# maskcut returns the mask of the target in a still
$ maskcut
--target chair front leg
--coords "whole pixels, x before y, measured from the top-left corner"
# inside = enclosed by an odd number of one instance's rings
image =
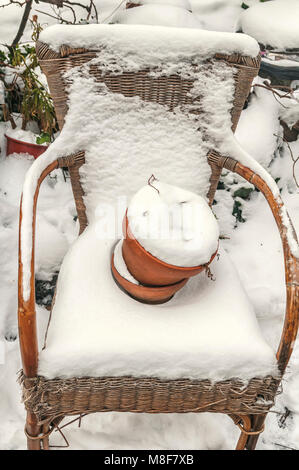
[[[240,417],[240,419],[239,423],[235,423],[240,427],[240,426],[241,421],[243,423],[243,427],[242,425],[243,431],[241,428],[241,434],[237,443],[235,451],[236,450],[245,450],[246,444],[248,439],[248,435],[247,433],[251,431],[251,418],[249,414],[248,416],[244,416]]]
[[[28,411],[26,420],[25,433],[27,437],[27,449],[30,450],[41,450],[42,448],[42,440],[47,449],[48,447],[48,443],[43,441],[49,439],[47,438],[49,437],[43,438],[38,436],[42,436],[43,432],[43,426],[38,424],[38,420],[35,414],[31,412]]]
[[[241,434],[237,443],[235,450],[254,450],[256,446],[259,436],[264,430],[264,421],[266,417],[266,414],[258,415],[240,415],[230,414],[229,417],[233,420],[234,424],[238,426],[241,432]]]
[[[268,413],[264,413],[266,414],[252,416],[252,431],[256,433],[255,434],[249,435],[248,438],[246,445],[246,449],[251,450],[255,450],[259,437],[264,428],[264,423]]]

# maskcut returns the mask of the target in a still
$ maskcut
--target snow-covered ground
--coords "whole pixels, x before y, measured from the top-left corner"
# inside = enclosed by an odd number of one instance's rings
[[[251,192],[248,200],[233,194],[242,188],[251,189],[251,185],[225,172],[222,179],[224,188],[217,191],[216,198],[217,203],[213,207],[219,222],[221,234],[226,237],[225,246],[238,270],[248,295],[254,307],[262,331],[267,341],[275,348],[278,343],[282,327],[285,301],[283,259],[278,232],[268,207],[260,192]],[[3,135],[9,125],[0,123],[0,245],[1,249],[0,280],[1,311],[0,318],[0,340],[5,348],[5,359],[2,365],[0,356],[0,449],[24,449],[26,444],[23,431],[25,416],[16,375],[21,366],[18,347],[16,322],[18,217],[20,195],[25,174],[34,159],[25,155],[5,155],[5,141]],[[227,416],[208,414],[162,415],[104,413],[84,417],[80,430],[75,422],[65,429],[65,433],[73,449],[233,449],[239,431]],[[292,160],[288,149],[276,135],[283,135],[279,122],[279,116],[284,110],[269,91],[256,87],[248,106],[242,113],[236,135],[242,146],[277,179],[281,194],[298,233],[299,229],[298,194],[292,172]],[[77,234],[78,224],[69,180],[65,180],[61,170],[56,170],[42,185],[38,204],[36,273],[39,280],[49,280],[59,269],[61,261]],[[283,393],[277,397],[275,406],[268,416],[265,431],[259,440],[258,449],[299,449],[299,342],[297,344],[283,382]],[[239,0],[215,1],[216,9],[212,9],[209,0],[191,0],[192,6],[207,29],[232,31],[241,11]],[[1,16],[1,33],[0,42],[9,42],[12,38],[12,25],[16,20],[16,13],[8,17]],[[42,342],[49,314],[46,308],[37,306],[40,341]],[[245,222],[237,222],[232,213],[235,201],[239,202]],[[290,144],[295,157],[299,155],[299,140]],[[52,444],[63,444],[62,437],[53,432]],[[14,5],[9,7],[17,12],[19,7]],[[299,164],[296,170],[299,180]],[[247,4],[255,3],[248,0]]]
[[[299,47],[298,28],[299,5],[297,0],[288,0],[286,8],[286,0],[276,0],[270,2],[260,3],[255,5],[251,8],[249,8],[242,13],[238,25],[243,32],[252,36],[260,43],[264,45],[282,49],[287,48],[291,49]],[[276,33],[279,29],[279,34]]]

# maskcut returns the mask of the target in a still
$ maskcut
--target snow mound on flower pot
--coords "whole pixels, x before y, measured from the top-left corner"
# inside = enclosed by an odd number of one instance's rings
[[[204,198],[196,194],[178,187],[155,180],[151,185],[147,185],[140,189],[132,199],[128,209],[128,215],[129,225],[133,235],[146,250],[154,256],[165,262],[176,266],[187,267],[202,265],[208,262],[217,249],[219,236],[218,224],[209,206]]]
[[[269,2],[256,4],[244,11],[241,15],[239,21],[239,26],[243,32],[253,37],[259,42],[266,46],[285,49],[299,47],[299,2],[296,0],[278,0]]]
[[[8,129],[6,133],[7,136],[17,140],[36,145],[36,138],[39,136],[31,131],[19,129],[18,128],[16,129]],[[47,143],[43,144],[46,145],[46,144]]]
[[[200,28],[202,25],[195,15],[192,13],[179,7],[167,5],[152,5],[148,4],[120,12],[113,17],[113,22],[124,24],[136,24],[153,25],[174,27],[183,28]]]

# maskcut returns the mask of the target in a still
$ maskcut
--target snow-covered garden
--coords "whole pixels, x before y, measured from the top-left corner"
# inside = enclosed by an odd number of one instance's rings
[[[228,0],[136,0],[130,9],[121,0],[82,0],[83,8],[68,1],[12,2],[0,0],[0,299],[0,449],[26,449],[24,431],[25,411],[17,378],[21,365],[17,323],[19,210],[25,175],[30,175],[24,188],[23,214],[26,229],[22,234],[23,266],[31,262],[27,244],[31,234],[28,222],[32,209],[26,198],[34,189],[31,185],[47,164],[56,158],[86,149],[86,163],[81,171],[82,179],[91,179],[92,187],[85,200],[89,219],[100,231],[98,201],[134,195],[128,210],[128,222],[146,250],[164,262],[181,267],[206,265],[218,249],[218,236],[221,244],[218,255],[224,262],[214,269],[212,263],[197,286],[208,291],[203,299],[194,295],[194,279],[172,301],[173,310],[165,304],[144,310],[148,315],[142,325],[138,301],[113,295],[111,272],[101,264],[105,257],[89,227],[76,244],[79,224],[69,173],[66,168],[55,169],[41,185],[37,208],[35,276],[36,305],[40,350],[44,343],[55,286],[63,259],[68,252],[58,283],[66,294],[57,297],[55,309],[63,308],[70,316],[54,316],[48,329],[47,348],[41,352],[39,373],[49,378],[55,377],[124,375],[151,376],[158,370],[161,378],[189,377],[222,380],[237,376],[245,381],[257,375],[275,374],[274,352],[278,346],[283,325],[286,300],[282,244],[275,222],[263,194],[238,175],[223,170],[212,207],[215,218],[206,204],[208,166],[205,155],[216,141],[220,152],[229,154],[264,178],[276,196],[281,197],[298,234],[299,225],[299,80],[283,78],[280,84],[261,76],[255,78],[235,132],[235,140],[229,133],[233,74],[220,66],[214,66],[204,81],[198,80],[191,93],[200,90],[203,106],[211,111],[212,123],[205,122],[205,138],[197,129],[197,123],[177,111],[172,121],[159,105],[144,104],[142,121],[137,102],[102,92],[101,102],[93,98],[99,90],[85,68],[81,74],[72,73],[69,114],[60,137],[46,78],[38,66],[33,43],[38,37],[55,51],[62,45],[94,47],[95,23],[104,23],[100,36],[108,48],[101,55],[101,66],[115,70],[115,56],[111,58],[109,48],[121,47],[116,63],[120,70],[138,71],[164,60],[168,68],[163,73],[175,73],[188,79],[193,73],[181,56],[201,54],[204,58],[213,51],[231,54],[235,52],[254,57],[261,50],[264,67],[278,63],[281,69],[299,69],[299,2],[292,0]],[[80,427],[76,421],[63,430],[73,449],[233,449],[240,431],[226,415],[213,413],[152,414],[108,412],[85,415]],[[297,341],[273,407],[267,416],[265,430],[258,441],[257,450],[299,449],[299,345]],[[145,235],[144,216],[159,211],[158,226],[165,214],[162,209],[179,201],[201,206],[201,219],[189,220],[182,241],[152,240]],[[7,152],[7,137],[46,147],[47,160],[24,153]],[[91,312],[87,331],[80,331],[79,317],[92,298],[107,312],[97,319],[97,311]],[[121,275],[136,286],[140,283],[128,271],[119,246],[114,253],[114,265]],[[75,274],[79,270],[85,278],[92,274],[108,289],[103,292],[91,281],[80,293]],[[232,290],[228,300],[229,316],[221,317],[221,292],[227,295],[230,281],[245,288],[240,293]],[[207,225],[208,234],[202,245],[192,232],[197,223]],[[31,4],[30,14],[21,38],[17,37],[26,2]],[[152,347],[150,356],[137,355],[144,337]],[[22,281],[24,299],[29,293],[30,275],[24,271]],[[128,178],[125,170],[131,164],[133,144],[139,157]],[[219,361],[218,350],[225,341],[230,343],[229,353]],[[63,445],[64,441],[58,431],[51,434],[51,445]],[[291,252],[298,257],[298,246],[288,227]],[[243,318],[241,309],[250,304],[255,316]],[[86,354],[72,346],[79,337],[82,348],[88,345]],[[165,363],[164,352],[154,348],[161,343],[171,356]],[[96,169],[95,160],[98,154],[102,155],[101,165],[108,170]],[[78,294],[76,305],[69,308],[68,298]],[[113,326],[115,346],[109,343],[109,329]],[[199,319],[197,312],[198,307],[205,309],[206,319]],[[218,324],[216,338],[205,333]],[[147,120],[152,123],[150,137],[143,123]],[[146,28],[151,25],[159,27],[154,35]],[[105,359],[98,365],[96,358],[104,352]],[[175,64],[176,50],[181,52],[180,62]],[[227,252],[239,275],[226,260]],[[188,137],[182,141],[179,126]],[[116,155],[124,155],[123,159],[113,160]],[[152,172],[160,181],[150,179]],[[176,348],[172,343],[177,331]],[[150,57],[152,49],[160,52]],[[164,330],[170,332],[165,342]],[[200,196],[194,195],[200,185]],[[133,43],[136,53],[130,54]]]

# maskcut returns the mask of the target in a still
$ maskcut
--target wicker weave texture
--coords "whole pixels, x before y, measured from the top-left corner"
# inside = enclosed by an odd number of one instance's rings
[[[192,380],[186,379],[165,381],[155,378],[135,378],[131,377],[54,379],[48,380],[41,376],[31,379],[22,377],[23,387],[23,397],[26,408],[36,414],[41,422],[58,416],[73,415],[83,413],[102,412],[106,411],[160,413],[213,412],[245,414],[263,414],[271,408],[278,384],[277,380],[271,377],[251,379],[247,386],[239,380],[230,380],[218,382],[213,384],[208,380]]]
[[[193,80],[184,79],[177,75],[165,76],[154,78],[145,70],[134,72],[125,72],[121,74],[103,73],[99,65],[91,65],[90,70],[91,75],[98,81],[104,83],[111,92],[120,93],[127,97],[138,96],[145,101],[154,102],[166,106],[171,110],[175,107],[193,103],[194,99],[188,94],[193,85]],[[44,43],[37,43],[37,50],[40,65],[47,78],[54,104],[60,128],[62,128],[67,111],[68,86],[63,74],[74,67],[79,67],[94,58],[101,51],[87,51],[83,49],[72,49],[62,46],[60,54],[53,52]],[[236,70],[234,75],[235,83],[235,93],[232,111],[232,129],[235,130],[253,79],[257,74],[260,64],[259,58],[252,59],[235,54],[231,56],[216,54],[214,58],[223,61]],[[209,63],[202,64],[203,73]]]

